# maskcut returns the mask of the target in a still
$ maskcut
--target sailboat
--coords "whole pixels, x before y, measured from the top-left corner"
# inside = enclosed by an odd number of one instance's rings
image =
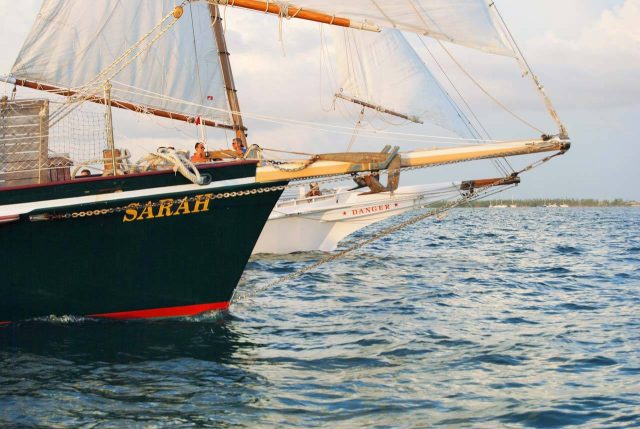
[[[295,252],[316,251],[330,252],[336,249],[340,241],[349,235],[373,224],[410,211],[428,207],[452,196],[458,195],[470,186],[468,182],[448,182],[435,184],[406,186],[400,187],[393,192],[384,192],[374,193],[342,188],[324,190],[316,195],[306,195],[304,186],[299,188],[301,196],[286,199],[284,194],[273,210],[253,250],[253,254],[286,254]]]
[[[0,273],[0,323],[60,314],[125,319],[183,316],[227,309],[250,254],[271,211],[290,180],[389,171],[391,177],[401,169],[545,152],[562,155],[571,145],[561,122],[558,135],[523,140],[401,153],[397,148],[385,151],[319,154],[302,161],[267,163],[249,157],[222,159],[215,154],[195,165],[184,151],[164,147],[133,164],[126,148],[116,146],[112,123],[112,106],[139,115],[150,115],[231,131],[251,154],[235,88],[219,6],[252,9],[282,17],[311,20],[371,32],[389,26],[492,52],[509,51],[495,31],[494,20],[485,1],[444,2],[440,0],[414,0],[409,7],[381,0],[372,8],[368,2],[300,1],[298,5],[250,0],[183,1],[176,5],[173,0],[101,1],[45,0],[6,82],[55,96],[35,99],[4,98],[0,103],[0,259],[4,265]],[[88,131],[76,138],[77,123],[69,124],[88,102],[104,105],[104,114],[79,126]],[[520,178],[517,174],[476,183],[477,190]],[[88,172],[88,177],[71,175],[79,168]],[[78,152],[72,138],[79,139],[84,152]],[[397,182],[390,180],[385,190],[397,189]],[[60,144],[58,129],[69,131]]]
[[[350,104],[360,109],[353,132],[347,147],[350,152],[366,119],[370,125],[376,120],[384,126],[396,121],[396,128],[407,124],[428,122],[455,133],[461,140],[474,135],[473,126],[458,105],[445,91],[404,35],[398,29],[384,29],[379,32],[366,32],[349,29],[335,29],[327,36],[331,46],[323,48],[323,58],[327,64],[328,97],[333,97],[334,111],[337,103]],[[418,186],[400,186],[396,189],[382,189],[375,180],[373,189],[362,184],[354,188],[342,187],[319,190],[318,183],[311,183],[309,193],[301,185],[298,194],[284,193],[272,212],[254,249],[253,254],[270,253],[279,254],[317,250],[333,251],[346,236],[380,221],[411,211],[440,203],[453,195],[458,195],[468,183],[460,181]],[[500,208],[509,206],[492,204],[491,207]]]

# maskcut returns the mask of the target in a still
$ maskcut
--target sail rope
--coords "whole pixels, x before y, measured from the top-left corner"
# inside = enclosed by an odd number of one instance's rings
[[[435,40],[439,45],[462,72],[469,78],[471,82],[487,96],[493,102],[514,118],[537,132],[541,134],[545,134],[545,132],[517,114],[495,97],[467,71],[465,67],[457,60],[440,40]]]
[[[504,140],[496,140],[443,136],[425,134],[400,132],[383,130],[373,130],[361,128],[360,133],[372,138],[385,139],[389,140],[394,139],[401,138],[405,141],[439,144],[460,145],[467,145],[471,143],[486,142],[504,142]],[[242,116],[260,121],[293,126],[298,126],[326,132],[351,135],[354,127],[350,126],[335,125],[310,121],[306,121],[248,112],[244,111]],[[128,91],[118,87],[118,92],[140,95],[166,101],[179,102],[183,104],[196,107],[214,112],[218,112],[234,114],[240,113],[231,110],[202,105],[184,100],[178,99],[149,91],[145,90],[139,90],[133,87],[114,81],[114,86],[130,87]]]
[[[439,38],[433,37],[436,41],[449,57],[468,78],[488,97],[508,113],[518,120],[541,134],[544,134],[544,132],[513,112],[505,105],[493,96],[459,63],[445,46]],[[412,6],[416,14],[427,28],[437,24],[429,18],[424,10],[422,14],[415,5],[412,0],[408,0]],[[455,43],[455,41],[443,32],[440,33],[450,41]],[[427,23],[427,19],[431,20],[431,25]]]
[[[358,119],[354,127],[352,136],[349,142],[347,147],[346,152],[350,152],[358,136],[358,133],[360,129],[365,115],[365,111],[364,107],[363,107],[360,112]]]
[[[174,172],[178,172],[193,183],[200,185],[208,184],[209,180],[200,175],[199,171],[196,167],[182,152],[169,148],[161,148],[154,153],[150,153],[143,157],[136,165],[138,171],[144,171],[153,170],[168,165]]]
[[[465,98],[458,89],[451,79],[449,75],[422,38],[418,36],[418,39],[432,59],[436,64],[455,92],[483,132],[486,138],[491,139],[491,136],[473,110]],[[447,96],[447,98],[454,108],[458,113],[473,136],[474,132],[479,140],[481,138],[481,134],[456,102],[452,98],[444,88],[441,89]],[[500,162],[499,160],[494,159],[492,161],[495,167],[501,172],[506,175],[508,171]],[[502,158],[509,168],[513,173],[513,168],[505,158]]]
[[[538,78],[533,72],[529,64],[524,56],[510,30],[494,2],[492,1],[489,5],[495,12],[507,33],[509,42],[511,44],[512,48],[517,54],[516,60],[520,63],[525,75],[530,75],[541,96],[546,107],[550,115],[559,128],[559,132],[562,137],[566,137],[567,132],[557,113]]]

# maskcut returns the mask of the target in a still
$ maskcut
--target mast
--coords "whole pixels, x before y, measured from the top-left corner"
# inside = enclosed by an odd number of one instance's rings
[[[245,130],[240,112],[240,108],[229,58],[230,55],[228,51],[218,7],[217,5],[209,3],[209,9],[211,17],[213,30],[217,46],[227,97],[231,111],[232,123],[237,137],[241,139],[242,144],[244,148],[248,148]]]

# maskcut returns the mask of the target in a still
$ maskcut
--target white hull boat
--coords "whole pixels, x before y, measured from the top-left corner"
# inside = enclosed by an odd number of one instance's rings
[[[352,190],[342,189],[324,191],[322,195],[281,200],[272,211],[256,245],[252,254],[265,253],[283,254],[307,251],[334,251],[341,240],[353,233],[372,224],[409,211],[421,208],[441,200],[445,197],[460,192],[462,182],[448,182],[436,184],[398,187],[395,192],[364,193],[365,189]]]

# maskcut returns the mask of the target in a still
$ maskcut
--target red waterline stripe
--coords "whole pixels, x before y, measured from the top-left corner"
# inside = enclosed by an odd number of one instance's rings
[[[228,310],[229,306],[229,302],[218,302],[216,303],[202,304],[183,306],[159,308],[155,309],[140,310],[120,312],[93,314],[88,315],[91,317],[118,319],[134,319],[157,318],[169,317],[192,316],[206,311],[223,310]]]
[[[5,223],[7,223],[19,220],[20,216],[18,215],[10,215],[6,216],[0,216],[0,224]]]

